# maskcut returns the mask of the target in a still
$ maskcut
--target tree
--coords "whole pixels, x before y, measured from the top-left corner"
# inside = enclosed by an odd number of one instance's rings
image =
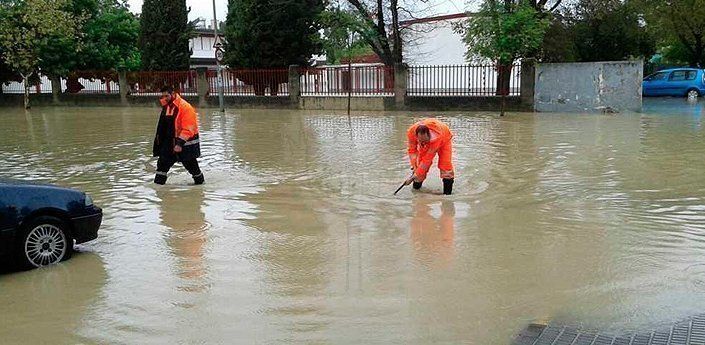
[[[503,3],[493,0],[485,0],[478,13],[467,20],[466,27],[460,29],[464,34],[464,40],[469,49],[466,56],[469,61],[488,60],[496,62],[498,66],[498,77],[497,94],[503,96],[509,95],[509,78],[514,61],[521,58],[529,57],[535,53],[541,45],[545,33],[549,26],[549,20],[541,17],[539,12],[533,7],[524,3],[515,4],[508,1]]]
[[[320,17],[324,7],[323,0],[303,0],[299,1],[281,0],[233,0],[229,2],[225,33],[225,61],[228,66],[236,68],[285,68],[293,64],[308,65],[312,55],[321,53],[320,28]]]
[[[81,25],[80,30],[77,35],[69,37],[52,37],[42,48],[40,54],[41,62],[39,66],[43,74],[55,80],[62,77],[67,77],[66,91],[72,93],[80,91],[84,87],[79,82],[79,77],[92,80],[99,79],[105,82],[116,81],[117,77],[115,70],[121,68],[132,70],[139,68],[139,53],[137,47],[137,41],[139,33],[139,22],[137,16],[131,13],[124,0],[72,0],[65,4],[64,9],[72,14],[75,22]]]
[[[324,52],[328,63],[335,64],[339,64],[343,58],[359,56],[369,54],[374,52],[367,42],[356,33],[363,29],[365,24],[358,19],[354,14],[339,8],[332,8],[322,12],[321,17],[321,24],[323,28],[322,43]]]
[[[705,67],[705,0],[642,0],[642,7],[647,10],[647,21],[654,31],[659,33],[659,42],[664,49],[664,54],[669,60],[683,61],[694,67]]]
[[[518,0],[513,4],[517,5],[521,3],[527,4],[533,8],[539,15],[541,17],[545,18],[547,15],[552,13],[559,9],[563,2],[562,0],[555,0],[551,1],[547,0]],[[512,0],[508,1],[513,2]]]
[[[544,36],[549,26],[548,20],[544,18],[539,18],[538,13],[533,7],[522,4],[502,4],[494,0],[486,0],[478,13],[467,20],[466,27],[461,27],[460,31],[464,34],[464,41],[469,48],[466,57],[469,61],[488,60],[496,62],[502,66],[509,66],[518,59],[530,56],[534,51],[540,47]]]
[[[654,41],[646,30],[645,22],[632,1],[612,0],[580,0],[574,8],[572,31],[574,32],[574,40],[578,61],[616,61],[638,57],[650,57],[655,51]]]
[[[0,19],[0,46],[3,52],[3,60],[11,69],[22,77],[25,89],[24,104],[25,108],[29,108],[29,79],[37,72],[41,62],[40,57],[41,50],[49,40],[58,39],[66,39],[76,34],[76,24],[71,13],[64,10],[68,0],[17,0],[4,2],[0,5],[4,9],[0,12],[4,17]]]
[[[397,0],[346,0],[353,7],[349,10],[357,15],[358,21],[364,25],[356,26],[357,32],[379,57],[385,65],[390,66],[403,63],[403,49],[402,30],[400,26],[400,10],[404,11]],[[392,32],[387,32],[389,27]]]
[[[11,69],[5,62],[3,57],[4,55],[2,46],[0,44],[0,93],[2,93],[2,85],[7,82],[14,81],[22,81],[18,74]],[[3,6],[0,6],[0,20],[4,20],[7,16],[6,12],[7,8]]]
[[[307,66],[312,55],[321,53],[320,24],[320,16],[324,8],[324,0],[230,0],[225,30],[225,64],[232,68],[277,68],[282,69],[294,64]],[[257,78],[249,72],[237,71],[237,77],[247,84],[254,86],[256,95],[263,95],[267,86],[275,96],[279,84],[288,81],[288,74],[283,72],[271,74],[265,78]]]
[[[86,21],[91,19],[98,10],[99,6],[99,0],[69,0],[62,3],[61,10],[71,14],[72,19],[76,25],[76,35],[65,35],[62,33],[56,33],[49,38],[40,48],[40,63],[39,67],[42,73],[52,78],[57,78],[66,76],[69,72],[81,67],[83,58],[91,54],[83,51],[83,44],[85,36],[83,29],[83,25]]]
[[[97,12],[84,26],[84,44],[83,48],[85,57],[82,63],[82,69],[95,70],[114,70],[119,69],[138,70],[141,64],[140,53],[137,45],[140,31],[140,22],[138,16],[131,12],[125,3],[112,0],[102,0]]]
[[[547,30],[540,48],[535,57],[540,61],[548,63],[563,62],[572,62],[578,60],[575,44],[575,32],[571,15],[558,12],[553,14],[550,18],[550,24]]]
[[[189,8],[187,9],[185,0],[144,0],[140,21],[139,49],[141,56],[141,65],[144,70],[167,71],[181,71],[190,69],[190,57],[189,40],[192,36],[195,24],[188,21]]]

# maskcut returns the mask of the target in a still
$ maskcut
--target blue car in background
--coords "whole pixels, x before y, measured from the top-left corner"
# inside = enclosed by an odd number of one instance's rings
[[[70,258],[75,243],[83,243],[96,239],[103,215],[101,208],[94,205],[92,199],[83,192],[71,189],[0,178],[0,257],[7,260],[0,260],[4,263],[12,262],[21,269],[29,269],[54,264]]]
[[[659,71],[645,78],[642,83],[643,95],[649,97],[666,96],[696,98],[705,94],[705,75],[701,69],[687,68],[678,68]]]

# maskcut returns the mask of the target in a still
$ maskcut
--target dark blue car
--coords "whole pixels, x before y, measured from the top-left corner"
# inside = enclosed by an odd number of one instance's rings
[[[0,179],[0,257],[4,263],[13,262],[22,269],[29,269],[54,264],[72,257],[74,242],[78,244],[96,239],[102,220],[102,210],[93,204],[92,199],[84,193],[76,190],[47,185],[36,184],[12,180]]]
[[[642,83],[643,95],[649,97],[664,96],[681,97],[696,98],[705,94],[705,75],[701,69],[685,68],[678,68],[659,71],[645,78]]]

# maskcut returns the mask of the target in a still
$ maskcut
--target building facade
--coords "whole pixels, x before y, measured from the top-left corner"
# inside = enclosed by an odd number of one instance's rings
[[[189,46],[192,52],[191,59],[191,69],[200,68],[216,69],[217,65],[215,54],[216,51],[214,47],[216,41],[212,24],[206,25],[206,20],[200,20],[195,31],[195,37],[191,38]],[[222,43],[224,41],[223,31],[224,25],[221,21],[218,32]]]
[[[469,13],[454,14],[417,19],[400,22],[406,37],[407,42],[404,47],[404,55],[406,62],[411,65],[461,65],[466,64],[465,54],[467,50],[466,45],[461,34],[455,31],[455,27],[462,24],[468,17]]]

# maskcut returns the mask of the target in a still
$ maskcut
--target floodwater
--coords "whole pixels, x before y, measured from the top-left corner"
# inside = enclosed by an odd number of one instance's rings
[[[427,113],[354,114],[349,121],[345,114],[283,111],[230,111],[226,116],[202,110],[203,166],[208,184],[194,188],[184,168],[174,170],[166,187],[151,185],[156,160],[149,156],[157,108],[38,108],[27,112],[3,108],[0,129],[0,175],[55,183],[86,190],[106,212],[99,240],[79,246],[80,253],[63,264],[32,271],[0,274],[0,343],[115,344],[270,344],[293,343],[328,344],[428,344],[435,343],[506,344],[531,321],[548,320],[615,332],[654,327],[705,311],[705,150],[704,107],[671,100],[649,102],[644,113],[611,115],[511,114],[503,119],[489,113],[431,113],[450,123],[455,134],[456,195],[440,197],[441,182],[435,169],[422,192],[391,194],[408,173],[404,145],[406,127]]]

